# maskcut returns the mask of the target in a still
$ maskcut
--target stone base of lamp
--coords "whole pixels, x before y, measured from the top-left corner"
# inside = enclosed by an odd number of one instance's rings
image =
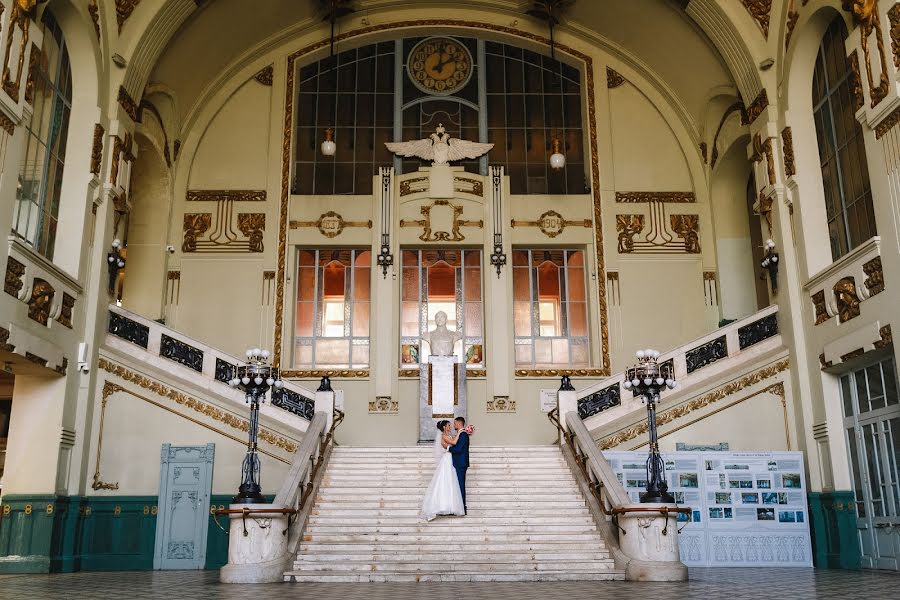
[[[220,571],[219,580],[224,583],[266,583],[283,581],[290,557],[287,552],[288,546],[288,516],[273,514],[250,515],[230,514],[228,562]],[[254,509],[277,508],[271,504],[256,504]],[[244,504],[233,504],[228,508],[235,509],[244,508]]]
[[[628,504],[625,508],[640,507],[641,512],[629,512],[619,515],[618,522],[624,531],[619,533],[619,541],[622,551],[631,558],[626,568],[626,581],[688,581],[688,569],[680,560],[678,534],[677,513],[670,513],[665,517],[663,513],[645,512],[647,508],[665,507],[674,508],[672,504],[641,504]]]

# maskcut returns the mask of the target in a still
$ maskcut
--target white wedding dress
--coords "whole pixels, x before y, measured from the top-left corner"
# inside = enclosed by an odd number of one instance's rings
[[[425,520],[430,521],[439,515],[464,515],[465,511],[456,471],[453,466],[450,452],[442,446],[440,433],[434,443],[435,470],[430,483],[424,495],[421,514]]]

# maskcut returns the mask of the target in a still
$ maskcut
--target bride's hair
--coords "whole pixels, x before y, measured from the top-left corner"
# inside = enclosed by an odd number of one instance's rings
[[[436,424],[437,430],[443,432],[444,427],[448,424],[449,424],[449,420],[441,420]]]

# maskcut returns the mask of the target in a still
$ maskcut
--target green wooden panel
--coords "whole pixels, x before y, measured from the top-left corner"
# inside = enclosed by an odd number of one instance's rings
[[[861,569],[861,553],[857,529],[853,491],[834,491],[832,492],[812,492],[808,494],[810,518],[810,528],[812,539],[814,564],[818,568]]]
[[[50,550],[54,526],[57,496],[51,495],[10,495],[4,496],[0,516],[0,573],[50,572]]]

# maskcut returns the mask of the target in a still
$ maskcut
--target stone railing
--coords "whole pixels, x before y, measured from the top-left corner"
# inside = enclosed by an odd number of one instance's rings
[[[568,411],[560,421],[560,408],[556,407],[548,416],[560,431],[560,445],[564,456],[584,496],[595,523],[618,569],[624,570],[627,581],[685,581],[688,577],[687,567],[680,561],[677,519],[679,512],[690,512],[689,508],[670,504],[644,503],[640,504],[631,502],[625,489],[600,451],[584,423],[576,411]]]
[[[228,564],[220,570],[220,581],[227,583],[262,583],[282,581],[285,573],[296,556],[299,545],[333,446],[333,432],[343,419],[343,413],[332,407],[331,411],[317,411],[310,424],[300,446],[294,456],[289,471],[272,504],[251,505],[233,504],[226,510],[215,511],[217,515],[227,514],[230,518]],[[329,392],[332,402],[334,394]]]
[[[226,398],[241,405],[245,405],[245,399],[241,391],[226,384],[233,375],[234,367],[244,361],[178,333],[155,321],[151,321],[112,304],[109,308],[109,316],[105,346],[135,359],[141,363],[167,373],[213,395]],[[285,381],[283,389],[272,392],[271,408],[268,403],[261,406],[261,414],[284,421],[278,414],[290,413],[301,419],[300,423],[293,421],[286,424],[303,429],[322,405],[323,391],[333,395],[329,380],[323,379],[319,390],[314,392],[289,381]]]
[[[880,253],[880,238],[876,236],[847,254],[811,278],[804,287],[813,305],[813,314],[814,324],[818,326],[836,319],[837,323],[843,323],[860,315],[860,304],[883,291],[885,286]]]
[[[778,305],[773,305],[750,316],[727,325],[682,346],[662,354],[658,360],[660,364],[671,363],[679,386],[679,393],[745,363],[782,346],[777,317]],[[634,411],[645,411],[645,407],[640,397],[625,391],[623,386],[625,373],[621,372],[582,390],[566,390],[565,384],[561,389],[559,400],[562,413],[573,410],[584,420],[588,429],[593,430],[605,423],[622,417]]]

